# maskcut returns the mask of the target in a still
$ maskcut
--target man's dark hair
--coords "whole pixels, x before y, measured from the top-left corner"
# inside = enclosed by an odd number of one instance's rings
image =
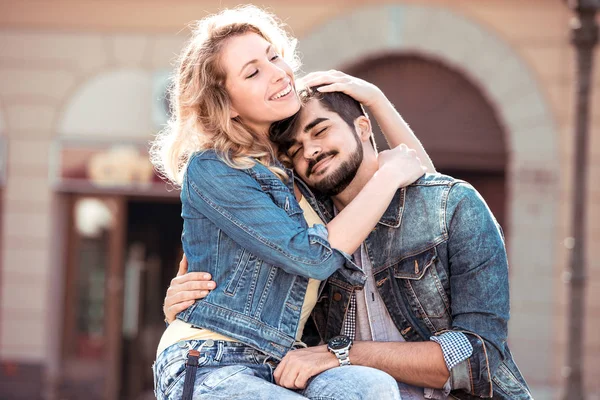
[[[354,130],[354,121],[361,116],[366,116],[366,112],[360,103],[350,96],[342,92],[329,92],[323,93],[316,90],[319,86],[308,88],[298,92],[302,104],[306,104],[309,100],[314,99],[320,102],[323,107],[329,111],[337,114],[347,123],[350,128]],[[271,125],[269,133],[271,141],[277,144],[280,156],[285,155],[287,151],[294,143],[295,134],[298,128],[300,110],[291,117],[275,123]]]

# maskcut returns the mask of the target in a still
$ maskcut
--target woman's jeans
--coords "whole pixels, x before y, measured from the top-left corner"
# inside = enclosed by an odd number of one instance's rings
[[[197,370],[193,394],[193,399],[271,399],[276,400],[299,399],[342,399],[346,400],[373,399],[400,399],[397,382],[388,374],[376,369],[359,366],[348,366],[332,368],[312,378],[304,390],[293,391],[276,385],[273,378],[274,364],[269,357],[255,349],[240,343],[221,341],[209,341],[201,348],[204,341],[193,340],[180,342],[169,347],[160,355],[153,367],[155,383],[155,395],[158,400],[181,400],[185,377],[185,366],[189,350],[200,350],[199,366]]]

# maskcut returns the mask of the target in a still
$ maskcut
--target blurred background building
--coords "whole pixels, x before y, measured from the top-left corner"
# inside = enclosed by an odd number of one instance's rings
[[[152,397],[151,365],[163,326],[161,304],[180,257],[181,220],[178,193],[154,176],[146,154],[147,143],[166,120],[165,84],[174,59],[187,37],[186,24],[224,6],[235,6],[238,2],[190,0],[0,0],[0,399],[139,399]],[[382,87],[423,142],[438,170],[471,181],[486,199],[505,231],[510,262],[511,313],[509,344],[537,399],[556,399],[564,382],[567,335],[567,289],[563,279],[568,264],[573,154],[574,53],[569,42],[569,8],[560,0],[423,0],[405,1],[329,0],[273,0],[254,3],[269,8],[290,25],[299,42],[305,72],[334,68],[360,76]],[[587,235],[589,276],[585,314],[585,384],[590,399],[600,399],[600,258],[594,254],[600,235],[600,56],[596,52],[591,113]]]

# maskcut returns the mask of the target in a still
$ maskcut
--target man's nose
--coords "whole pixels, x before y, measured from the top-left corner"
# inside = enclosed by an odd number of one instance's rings
[[[321,150],[320,146],[316,145],[312,145],[306,146],[305,144],[304,151],[304,156],[306,159],[310,159],[314,158],[320,154]]]

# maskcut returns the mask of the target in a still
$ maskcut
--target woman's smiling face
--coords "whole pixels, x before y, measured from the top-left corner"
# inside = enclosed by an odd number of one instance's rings
[[[225,86],[231,100],[232,114],[258,133],[267,133],[271,123],[290,117],[300,109],[300,101],[295,91],[293,71],[271,44],[261,36],[251,32],[229,38],[221,53],[221,64],[226,74]]]

